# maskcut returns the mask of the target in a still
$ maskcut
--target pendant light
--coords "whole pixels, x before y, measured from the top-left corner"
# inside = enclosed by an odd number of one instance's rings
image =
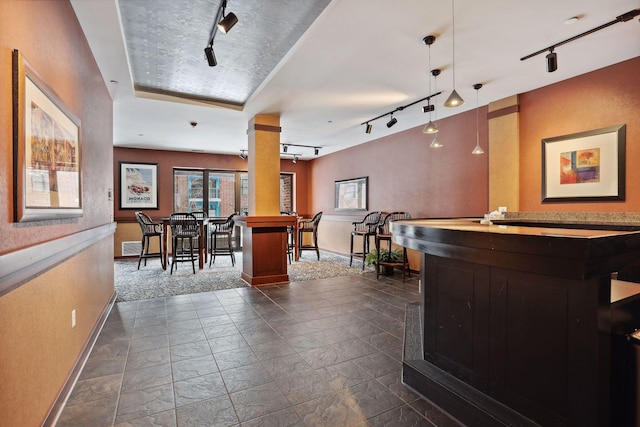
[[[433,108],[430,105],[430,99],[428,108],[429,114],[429,121],[423,130],[423,133],[430,134],[437,133],[438,131],[437,125],[431,120],[431,112]],[[431,70],[431,45],[436,41],[436,37],[432,35],[429,35],[423,38],[423,43],[427,45],[429,49],[428,62],[429,70]],[[429,95],[431,95],[431,78],[432,77],[428,76],[429,86]]]
[[[482,84],[478,83],[473,86],[476,91],[476,145],[471,154],[479,155],[484,154],[484,150],[481,147],[479,143],[479,106],[478,97],[479,91],[483,86]]]
[[[434,139],[431,143],[429,147],[432,148],[440,148],[444,145],[437,140],[438,132],[436,131]],[[439,69],[435,69],[431,71],[431,73],[434,78],[434,91],[437,92],[437,76],[440,74],[441,70]],[[434,117],[437,122],[437,113],[434,107]]]
[[[454,13],[455,5],[455,0],[452,0],[452,55],[453,59],[452,63],[453,79],[453,91],[447,99],[444,104],[447,107],[456,107],[460,106],[464,104],[464,100],[460,96],[455,89],[455,11]]]

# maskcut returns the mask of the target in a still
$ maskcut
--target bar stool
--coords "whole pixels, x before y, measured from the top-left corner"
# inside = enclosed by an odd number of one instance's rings
[[[197,219],[192,213],[174,213],[170,215],[170,224],[172,236],[172,247],[173,253],[170,274],[172,274],[174,268],[177,262],[184,262],[191,261],[194,275],[195,273],[195,261],[198,256],[198,240],[200,236],[200,231]],[[185,247],[185,241],[188,245],[188,251]],[[194,247],[196,250],[194,254]]]
[[[319,261],[319,251],[317,239],[317,232],[319,223],[323,212],[317,212],[311,220],[303,221],[299,221],[298,232],[298,256],[300,256],[302,250],[315,250]],[[303,245],[303,239],[304,233],[312,233],[312,243],[307,245]]]
[[[375,211],[367,214],[362,221],[353,222],[354,229],[351,233],[350,242],[350,267],[354,257],[361,258],[363,262],[362,269],[364,270],[365,263],[364,260],[369,251],[370,245],[370,238],[376,235],[378,225],[380,222],[381,216],[381,212]],[[354,252],[354,237],[361,236],[363,243],[362,252]]]
[[[216,255],[227,255],[231,257],[232,262],[232,266],[235,266],[235,258],[233,246],[233,240],[232,238],[234,226],[234,217],[239,214],[236,212],[231,214],[224,223],[216,223],[213,225],[213,229],[210,233],[210,253],[209,268],[214,263]],[[218,237],[223,237],[226,241],[226,246],[218,246]]]
[[[375,236],[376,258],[375,269],[376,267],[376,278],[378,279],[380,272],[382,266],[392,268],[401,267],[403,272],[403,283],[405,280],[405,273],[408,273],[410,278],[410,269],[408,260],[406,247],[402,247],[403,255],[402,260],[384,259],[381,260],[381,242],[386,242],[388,254],[390,254],[392,250],[392,245],[391,222],[396,220],[411,219],[411,215],[407,212],[393,212],[384,216]]]
[[[160,258],[163,269],[165,269],[164,258],[162,248],[163,225],[160,223],[153,222],[149,216],[142,212],[139,211],[134,213],[140,226],[142,234],[141,245],[141,250],[138,263],[138,270],[139,270],[141,262],[144,258],[144,266],[146,266],[146,260],[149,258]],[[158,252],[149,252],[150,242],[152,237],[157,237],[159,250]]]
[[[294,254],[295,244],[294,240],[295,226],[287,226],[287,256],[290,265],[292,261]],[[280,214],[286,216],[292,216],[297,217],[297,213],[293,211],[281,211]]]

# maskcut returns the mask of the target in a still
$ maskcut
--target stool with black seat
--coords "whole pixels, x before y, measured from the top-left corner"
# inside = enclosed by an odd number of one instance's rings
[[[364,270],[366,256],[369,252],[370,248],[370,238],[376,235],[377,229],[381,219],[381,212],[377,211],[369,212],[361,221],[351,222],[354,227],[351,233],[350,242],[350,267],[352,264],[354,256],[363,260],[362,269]],[[362,252],[354,252],[354,237],[359,236],[362,238]]]
[[[384,216],[375,236],[376,258],[375,268],[377,280],[383,267],[390,268],[402,268],[403,274],[403,283],[405,280],[405,272],[410,276],[410,269],[408,260],[406,247],[402,247],[402,259],[397,259],[392,256],[392,244],[391,223],[396,220],[411,219],[411,215],[407,212],[393,212]],[[387,243],[386,254],[381,254],[382,249],[381,245],[382,241]]]
[[[173,253],[170,274],[172,274],[174,268],[177,262],[186,262],[191,261],[193,273],[195,274],[195,261],[198,257],[198,242],[200,235],[200,230],[198,222],[195,216],[191,213],[174,213],[170,215],[170,225],[172,237],[172,247]]]
[[[317,236],[318,226],[323,212],[317,212],[311,220],[303,220],[299,222],[298,227],[298,256],[300,257],[302,250],[313,250],[317,253],[317,258],[319,261],[319,255],[318,240]],[[303,244],[304,233],[311,233],[312,237],[312,244]]]
[[[290,265],[292,261],[294,253],[295,245],[294,239],[295,227],[293,226],[287,226],[287,256]],[[284,216],[292,216],[297,217],[297,213],[293,211],[281,211],[280,214]]]
[[[138,263],[138,271],[143,258],[145,267],[147,258],[160,258],[163,269],[165,268],[162,246],[163,228],[163,224],[155,222],[147,215],[140,211],[134,213],[140,226],[142,234],[141,243],[141,250]],[[158,252],[149,252],[150,242],[152,237],[158,237],[158,245],[159,249]]]
[[[231,257],[232,262],[232,266],[235,266],[235,257],[233,245],[233,241],[234,219],[238,212],[235,212],[228,217],[224,223],[214,223],[209,236],[211,240],[210,245],[210,255],[209,266],[211,267],[212,263],[215,263],[215,257],[218,255],[227,255]],[[218,246],[218,237],[223,237],[226,242],[226,246]]]

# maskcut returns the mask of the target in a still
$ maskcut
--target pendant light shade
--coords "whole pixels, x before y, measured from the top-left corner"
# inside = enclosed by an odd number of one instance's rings
[[[437,139],[438,134],[436,134],[433,141],[431,143],[429,147],[432,148],[439,148],[443,147],[443,143],[442,145]]]
[[[430,134],[437,133],[438,131],[438,129],[436,125],[433,121],[429,121],[428,123],[423,130],[423,133]]]
[[[453,84],[453,90],[451,94],[447,99],[444,104],[444,106],[449,107],[456,107],[460,106],[464,104],[464,100],[462,98],[457,92],[455,88],[455,11],[454,13],[455,5],[455,0],[452,0],[452,62]]]
[[[484,151],[481,147],[479,143],[479,104],[478,99],[479,89],[483,87],[483,85],[479,83],[473,85],[473,87],[476,91],[476,147],[472,150],[472,154],[479,155],[484,154]]]
[[[464,104],[464,101],[455,89],[454,89],[450,95],[447,99],[444,104],[447,107],[456,107],[460,106]]]

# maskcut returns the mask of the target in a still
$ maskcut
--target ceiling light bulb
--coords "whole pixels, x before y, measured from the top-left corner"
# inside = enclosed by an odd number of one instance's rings
[[[437,133],[438,131],[438,129],[436,125],[433,121],[429,121],[427,125],[424,127],[423,132],[424,133],[430,134]]]

